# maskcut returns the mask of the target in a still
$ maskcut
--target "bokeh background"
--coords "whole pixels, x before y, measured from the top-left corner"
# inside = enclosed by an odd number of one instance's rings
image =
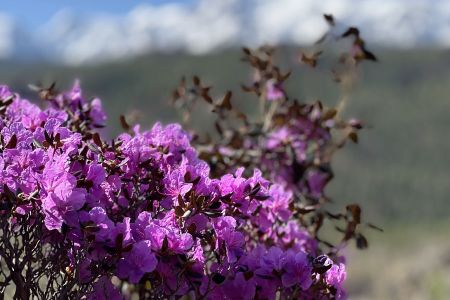
[[[287,90],[306,101],[320,99],[330,105],[336,104],[340,92],[326,69],[311,70],[297,62],[298,50],[319,38],[327,29],[321,14],[331,13],[344,24],[359,26],[370,49],[378,55],[379,63],[362,63],[345,115],[359,118],[371,126],[361,133],[359,145],[351,145],[339,153],[335,160],[335,179],[327,192],[339,206],[352,202],[360,202],[366,219],[384,228],[385,233],[369,232],[370,248],[364,251],[348,250],[349,277],[348,284],[350,299],[448,299],[450,290],[450,1],[347,0],[343,1],[285,0],[199,0],[148,1],[98,0],[94,1],[46,0],[3,1],[0,7],[0,82],[10,85],[22,94],[31,98],[35,96],[27,87],[29,83],[48,85],[55,80],[59,89],[69,88],[75,78],[79,78],[87,95],[101,97],[109,115],[110,136],[119,130],[119,115],[126,114],[148,127],[158,120],[165,122],[177,121],[181,118],[169,104],[170,93],[182,76],[197,74],[214,86],[213,94],[220,96],[231,87],[234,93],[234,101],[246,107],[248,98],[239,91],[240,84],[249,81],[249,71],[239,60],[241,46],[257,46],[265,43],[281,45],[278,56],[282,65],[293,65],[293,75]],[[207,124],[208,113],[196,122]]]

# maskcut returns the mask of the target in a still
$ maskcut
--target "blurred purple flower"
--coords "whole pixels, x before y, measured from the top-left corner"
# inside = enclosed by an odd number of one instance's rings
[[[281,83],[277,82],[273,79],[271,79],[267,81],[266,86],[266,94],[267,100],[272,101],[278,100],[284,97],[285,95],[283,88]]]

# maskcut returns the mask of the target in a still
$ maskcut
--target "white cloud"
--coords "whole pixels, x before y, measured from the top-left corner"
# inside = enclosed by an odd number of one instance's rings
[[[450,2],[442,0],[429,1],[423,0],[322,0],[201,0],[192,5],[177,3],[157,5],[141,4],[121,17],[104,15],[86,18],[79,17],[66,10],[59,12],[41,28],[35,31],[26,33],[17,29],[12,19],[0,14],[0,58],[10,57],[18,53],[22,54],[28,49],[45,54],[49,59],[73,65],[100,62],[134,56],[151,51],[163,51],[184,50],[196,54],[202,54],[218,48],[235,45],[248,45],[253,46],[264,43],[276,43],[281,42],[299,44],[310,43],[318,38],[326,29],[326,25],[322,18],[322,13],[332,13],[345,24],[356,25],[362,29],[370,44],[380,43],[398,47],[411,47],[421,44],[449,47],[450,41]]]
[[[15,26],[13,21],[12,18],[4,14],[0,14],[0,58],[3,59],[11,56],[14,47],[13,43],[14,39],[13,37]]]

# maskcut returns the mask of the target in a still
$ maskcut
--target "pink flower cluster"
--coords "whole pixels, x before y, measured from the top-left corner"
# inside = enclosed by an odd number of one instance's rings
[[[0,212],[2,218],[8,218],[12,231],[17,226],[41,226],[43,231],[42,240],[46,246],[62,249],[69,259],[60,265],[61,271],[69,270],[76,283],[72,288],[86,287],[90,299],[120,299],[129,297],[133,291],[163,297],[188,295],[196,299],[263,299],[288,298],[313,299],[346,298],[342,286],[345,276],[345,267],[341,260],[334,262],[319,250],[317,243],[295,218],[290,208],[292,193],[286,186],[269,183],[257,169],[247,178],[243,176],[244,168],[237,168],[236,172],[212,179],[209,165],[199,158],[196,150],[190,143],[190,136],[177,124],[163,126],[157,122],[150,131],[141,131],[138,126],[108,142],[103,141],[95,129],[104,126],[106,118],[99,99],[86,102],[77,83],[71,91],[50,97],[48,108],[42,109],[13,93],[5,86],[0,87],[0,189],[2,193]],[[271,136],[268,147],[277,147],[293,127],[280,129]],[[321,179],[311,174],[311,192],[320,191]],[[318,136],[326,133],[315,132]]]

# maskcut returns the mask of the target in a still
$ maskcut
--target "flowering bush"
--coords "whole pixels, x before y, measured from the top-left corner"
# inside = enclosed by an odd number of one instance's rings
[[[132,292],[147,295],[168,297],[192,294],[199,298],[227,297],[231,299],[274,298],[278,292],[282,297],[325,298],[334,295],[338,298],[343,297],[342,283],[345,276],[345,268],[340,257],[334,262],[318,250],[317,243],[295,219],[289,206],[293,193],[281,185],[272,184],[256,169],[250,177],[243,177],[243,168],[217,178],[211,178],[209,165],[199,158],[196,150],[190,145],[190,136],[175,124],[164,126],[158,123],[150,130],[141,132],[138,126],[109,142],[103,141],[94,128],[104,126],[105,118],[99,99],[86,102],[77,83],[70,92],[48,97],[49,107],[44,110],[13,93],[5,86],[0,88],[1,108],[1,229],[2,289],[11,282],[15,284],[17,297],[25,299],[35,296],[42,298],[61,298],[118,299]],[[110,280],[117,276],[116,287]]]
[[[110,141],[105,141],[96,130],[105,125],[106,116],[99,99],[86,101],[77,82],[69,92],[58,94],[51,88],[38,91],[49,107],[43,109],[15,94],[6,86],[0,86],[0,233],[0,293],[15,286],[15,298],[68,299],[124,299],[137,294],[141,298],[164,298],[188,296],[194,299],[344,299],[345,261],[336,247],[320,239],[317,234],[325,216],[346,221],[344,242],[353,237],[363,246],[367,243],[357,229],[360,222],[360,208],[356,205],[347,206],[346,213],[333,214],[323,209],[324,187],[331,177],[328,152],[332,141],[331,128],[339,128],[346,132],[345,137],[353,139],[360,126],[357,121],[343,122],[337,120],[336,111],[324,109],[320,102],[309,105],[291,101],[282,85],[287,77],[268,61],[245,49],[246,59],[256,66],[256,81],[247,90],[257,94],[263,105],[264,120],[253,123],[230,105],[231,92],[219,103],[214,102],[198,78],[194,77],[192,95],[201,97],[213,104],[221,119],[217,126],[223,141],[210,145],[195,140],[177,124],[166,125],[156,124],[148,131],[141,131],[138,125],[131,128],[125,119],[121,119],[125,132]],[[242,120],[245,126],[240,129],[222,128],[224,119],[230,113]],[[176,99],[188,96],[179,87]]]
[[[300,53],[299,61],[306,67],[327,69],[326,63],[319,62],[319,58],[325,50],[322,44],[326,41],[338,42],[351,39],[351,47],[343,53],[331,68],[334,81],[341,85],[343,94],[335,107],[327,107],[319,100],[309,103],[301,101],[290,94],[284,85],[291,75],[291,71],[283,72],[276,63],[275,48],[264,46],[254,50],[243,48],[243,61],[250,65],[252,72],[251,84],[242,85],[242,90],[255,96],[259,109],[254,109],[247,114],[232,105],[232,92],[228,91],[222,98],[215,99],[210,95],[211,87],[204,84],[198,76],[193,76],[191,84],[183,78],[180,84],[173,92],[172,101],[181,112],[187,126],[198,104],[207,104],[215,114],[216,138],[210,136],[204,137],[198,131],[193,142],[201,158],[209,162],[213,176],[233,172],[237,166],[245,166],[245,175],[250,176],[251,170],[259,169],[264,177],[275,183],[290,195],[282,207],[288,207],[288,211],[313,238],[322,252],[337,254],[350,240],[354,239],[358,248],[365,249],[369,245],[361,230],[361,225],[365,225],[374,229],[381,230],[372,224],[361,222],[361,209],[358,204],[348,204],[342,212],[334,213],[326,205],[331,199],[325,192],[328,184],[334,176],[331,166],[333,155],[349,141],[357,144],[359,131],[363,128],[363,123],[356,119],[344,120],[341,116],[348,98],[348,93],[355,80],[358,65],[364,60],[376,61],[374,54],[367,50],[357,28],[351,27],[337,35],[335,19],[330,15],[324,15],[330,26],[330,31],[314,45],[315,49]],[[326,224],[332,224],[343,236],[337,241],[324,240],[318,232]],[[263,211],[259,213],[262,228],[273,226],[277,220],[288,221],[280,215],[277,219],[267,215]],[[270,210],[278,209],[278,205]]]

